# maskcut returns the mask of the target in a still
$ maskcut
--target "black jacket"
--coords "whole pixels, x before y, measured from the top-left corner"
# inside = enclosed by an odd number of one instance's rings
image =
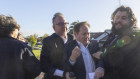
[[[68,60],[67,61],[69,65],[70,69],[69,67],[69,71],[73,72],[76,76],[76,79],[85,79],[86,77],[86,73],[85,66],[82,54],[76,59],[76,63],[72,66],[69,61],[69,59],[72,53],[72,50],[76,47],[74,46],[79,46],[76,40],[74,40],[72,41],[67,44],[66,45],[66,49],[65,47],[68,56]],[[95,42],[90,43],[88,47],[89,51],[91,54],[97,52],[99,49],[98,44],[95,40]],[[96,69],[98,67],[103,67],[103,61],[101,60],[97,60],[97,59],[93,57],[95,64]]]
[[[55,76],[53,75],[56,69],[64,70],[63,69],[64,63],[66,59],[66,54],[64,50],[64,43],[61,37],[59,36],[55,33],[51,35],[52,36],[46,37],[43,41],[43,46],[42,48],[40,60],[41,64],[41,68],[44,73],[46,73],[45,75],[45,79],[47,78],[48,79],[62,79],[61,77]],[[69,33],[68,35],[68,42],[72,40],[73,40],[73,38]]]
[[[135,31],[131,28],[128,29],[124,31],[126,32],[123,32],[123,34],[117,36],[119,37],[113,42],[112,42],[116,37],[111,34],[107,42],[106,43],[105,47],[107,50],[105,54],[104,55],[103,60],[104,58],[105,72],[106,70],[105,75],[103,79],[140,79],[140,74],[139,76],[140,72],[140,32],[137,32]],[[124,40],[123,41],[123,42],[120,41]]]
[[[0,37],[0,55],[1,53],[0,58],[0,79],[33,79],[40,74],[41,70],[40,69],[39,62],[32,52],[32,51],[28,49],[28,46],[24,43],[18,40],[11,37]]]

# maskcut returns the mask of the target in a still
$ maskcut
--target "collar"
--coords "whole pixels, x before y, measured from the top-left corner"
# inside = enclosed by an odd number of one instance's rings
[[[79,47],[84,46],[82,47],[88,48],[89,43],[87,46],[82,45],[84,44],[77,40],[75,41],[78,43]]]
[[[55,34],[61,38],[63,40],[64,44],[67,43],[68,39],[68,35],[66,35],[66,40],[64,40],[62,36],[61,36],[56,33]]]

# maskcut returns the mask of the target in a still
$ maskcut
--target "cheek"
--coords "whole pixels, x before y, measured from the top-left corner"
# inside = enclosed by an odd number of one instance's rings
[[[115,18],[112,22],[112,24],[115,24],[116,22]]]
[[[60,27],[56,27],[57,32],[58,31],[61,31],[63,29]]]
[[[129,25],[131,23],[128,21],[124,21],[123,24],[125,25]]]

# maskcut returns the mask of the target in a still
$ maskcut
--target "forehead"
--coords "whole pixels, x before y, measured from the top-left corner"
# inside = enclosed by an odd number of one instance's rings
[[[65,18],[62,16],[57,16],[54,21],[56,23],[61,22],[65,22]]]
[[[118,11],[115,16],[115,17],[119,17],[117,16],[122,17],[128,17],[128,15],[126,11]]]
[[[81,26],[79,31],[82,32],[89,32],[89,27],[87,25],[83,25]]]

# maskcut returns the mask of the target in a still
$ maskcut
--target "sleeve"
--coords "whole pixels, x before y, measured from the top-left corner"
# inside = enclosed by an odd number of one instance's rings
[[[66,61],[64,65],[64,71],[70,72],[70,70],[71,72],[74,65],[71,64],[69,60],[71,55],[72,50],[71,45],[70,46],[68,42],[66,45],[65,43],[65,49],[66,57],[67,55]],[[76,63],[75,61],[74,63]],[[71,43],[71,42],[70,41],[70,43]]]
[[[64,71],[57,69],[56,69],[53,75],[63,77],[63,75]]]
[[[89,45],[89,50],[91,53],[91,54],[95,53],[100,50],[99,45],[97,42],[92,42],[90,46]],[[93,59],[95,59],[96,64],[96,68],[99,67],[105,68],[104,67],[103,59],[97,59],[93,57]]]
[[[34,78],[38,76],[41,72],[39,60],[38,60],[30,49],[29,50],[27,45],[26,48],[25,47],[24,52],[22,56],[23,62],[23,66],[25,70],[26,74],[30,75],[31,78]]]
[[[50,49],[49,44],[50,46],[49,41],[50,40],[45,40],[47,39],[43,40],[43,44],[40,57],[41,69],[43,72],[48,74],[49,75],[53,75],[56,69],[55,66],[54,68],[50,61],[50,57],[49,59],[50,55]]]
[[[71,61],[69,58],[69,62],[73,65],[77,62],[75,61]]]
[[[97,59],[97,67],[101,67],[104,68],[104,65],[102,57],[101,59]],[[99,51],[100,50],[99,45],[97,42],[97,50],[95,51]]]

